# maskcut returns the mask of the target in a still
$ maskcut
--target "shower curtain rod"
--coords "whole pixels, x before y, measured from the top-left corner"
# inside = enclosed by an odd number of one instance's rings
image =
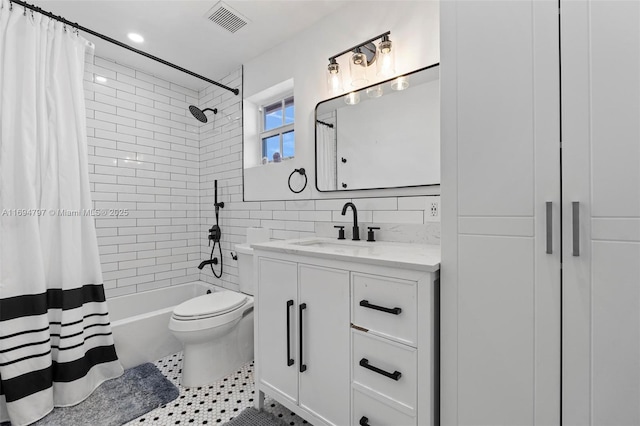
[[[69,21],[63,17],[55,15],[36,6],[20,0],[10,0],[10,3],[14,3],[23,7],[37,12],[50,18],[54,19],[79,30],[97,37],[101,39],[153,60],[207,82],[232,92],[237,96],[239,93],[239,89],[229,87],[174,64],[138,49],[125,44],[112,38],[77,24]]]
[[[331,128],[334,128],[334,125],[320,120],[316,120],[317,123],[324,125]]]

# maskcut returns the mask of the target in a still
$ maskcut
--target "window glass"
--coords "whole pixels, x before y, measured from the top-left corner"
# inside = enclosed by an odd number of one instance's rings
[[[285,99],[284,103],[285,113],[285,119],[284,124],[290,124],[294,122],[294,99],[295,98],[292,97]]]
[[[294,131],[290,131],[283,134],[283,158],[295,157],[295,135]]]
[[[282,106],[281,101],[277,101],[279,102],[264,107],[264,129],[265,131],[273,129],[279,127],[283,125]]]
[[[280,154],[280,135],[276,135],[266,138],[264,138],[262,142],[262,149],[263,157],[267,158],[268,162],[274,162],[274,154]]]

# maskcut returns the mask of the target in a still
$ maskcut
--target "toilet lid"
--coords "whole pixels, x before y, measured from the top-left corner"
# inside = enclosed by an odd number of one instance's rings
[[[241,293],[229,291],[220,291],[194,298],[182,303],[175,308],[174,307],[173,316],[180,319],[195,319],[220,315],[234,310],[246,303],[247,296]]]

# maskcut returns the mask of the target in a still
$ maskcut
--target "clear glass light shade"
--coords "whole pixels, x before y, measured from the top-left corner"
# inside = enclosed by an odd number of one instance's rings
[[[339,65],[333,60],[329,65],[327,71],[327,88],[331,96],[335,96],[340,94],[343,90],[342,73],[340,73]]]
[[[351,84],[352,87],[360,87],[369,82],[366,75],[367,65],[367,59],[365,54],[361,53],[359,49],[356,49],[351,57],[349,64],[350,64]]]
[[[348,105],[355,105],[359,103],[360,101],[360,96],[358,92],[350,92],[352,93],[348,93],[345,97],[345,103]]]
[[[378,98],[382,96],[383,94],[383,90],[382,85],[376,85],[378,86],[371,87],[366,89],[366,92],[369,98]]]
[[[389,78],[395,75],[395,59],[394,55],[395,49],[392,48],[392,42],[388,40],[384,40],[379,43],[378,49],[378,53],[376,61],[377,67],[377,76]]]
[[[404,90],[409,87],[409,82],[408,77],[404,76],[401,76],[394,80],[391,84],[391,89],[399,91]]]

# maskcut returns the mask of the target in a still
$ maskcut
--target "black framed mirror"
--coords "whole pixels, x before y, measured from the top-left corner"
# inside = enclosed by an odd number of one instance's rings
[[[326,192],[440,185],[440,119],[439,64],[435,64],[392,79],[379,83],[318,103],[315,110],[315,184],[318,191]]]

